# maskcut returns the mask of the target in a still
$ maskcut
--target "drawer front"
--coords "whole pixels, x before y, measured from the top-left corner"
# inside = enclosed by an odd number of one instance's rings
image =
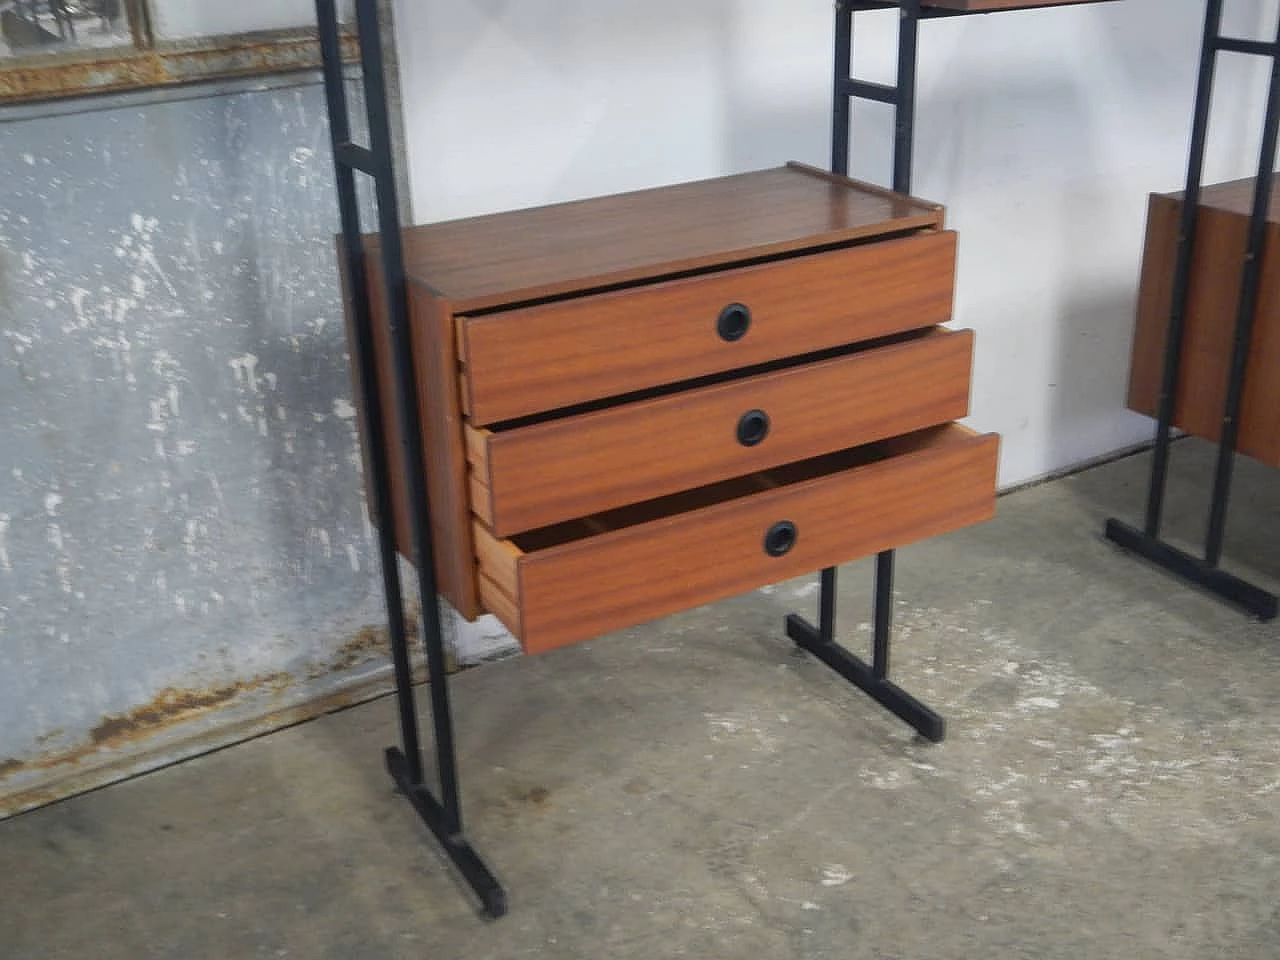
[[[467,427],[468,455],[476,482],[472,486],[472,507],[498,538],[693,488],[955,420],[967,416],[973,333],[938,329],[920,337],[827,360],[498,433]]]
[[[529,652],[539,652],[714,601],[768,584],[930,537],[990,518],[994,512],[998,438],[949,425],[877,445],[881,455],[860,464],[848,452],[759,476],[758,491],[672,514],[644,518],[628,526],[541,547],[537,536],[498,541],[476,524],[481,597],[490,611],[503,620]],[[611,521],[607,514],[593,525],[606,529]]]
[[[650,285],[458,320],[463,408],[474,425],[485,425],[634,391],[947,322],[953,305],[956,239],[952,232],[932,232]]]

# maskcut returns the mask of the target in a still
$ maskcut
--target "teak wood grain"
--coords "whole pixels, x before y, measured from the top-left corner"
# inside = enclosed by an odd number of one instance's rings
[[[993,12],[1005,10],[1030,9],[1046,7],[1066,6],[1075,4],[1107,2],[1105,0],[923,0],[921,6],[975,12]]]
[[[841,468],[848,460],[837,456],[822,462],[831,472],[794,479],[778,470],[773,488],[530,552],[508,550],[477,524],[477,542],[492,541],[481,553],[482,572],[495,585],[513,582],[518,590],[498,604],[519,615],[506,624],[532,654],[669,614],[988,519],[994,512],[998,438],[949,424],[884,445],[885,458]],[[782,557],[769,556],[762,546],[769,527],[784,519],[795,524],[798,534],[794,547]]]
[[[696,487],[962,418],[967,415],[973,340],[972,332],[936,330],[920,337],[835,358],[497,433],[466,427],[468,457],[481,481],[473,489],[473,508],[498,538]],[[763,411],[769,422],[764,439],[745,447],[736,435],[740,417],[752,410]]]
[[[457,366],[450,307],[423,290],[409,290],[407,307],[412,329],[414,357],[425,456],[427,496],[430,502],[432,543],[439,590],[465,618],[474,619],[479,613],[473,558],[467,476],[460,411],[455,379]],[[391,506],[397,551],[416,564],[411,533],[404,450],[400,441],[400,418],[395,400],[391,337],[388,323],[387,294],[378,257],[365,254],[377,383],[386,434],[382,439],[390,470]]]
[[[1220,436],[1252,196],[1252,180],[1207,187],[1198,217],[1174,425],[1191,434],[1216,442]],[[1170,312],[1181,203],[1180,194],[1152,195],[1149,201],[1147,231],[1132,352],[1128,404],[1134,410],[1156,417]],[[1239,425],[1238,450],[1269,465],[1280,466],[1280,380],[1274,373],[1280,366],[1280,224],[1277,220],[1279,184],[1267,230],[1258,305],[1256,310]]]
[[[484,425],[665,384],[947,322],[953,307],[956,243],[954,232],[929,232],[613,292],[461,319],[460,332],[465,410],[474,425]],[[721,309],[735,301],[751,309],[751,324],[743,338],[728,342],[718,335],[716,322]]]
[[[578,292],[588,288],[633,283],[685,271],[929,227],[942,227],[943,209],[938,205],[896,195],[851,180],[822,175],[798,164],[781,168],[421,226],[404,230],[406,271],[411,280],[452,301],[458,311],[466,312]]]

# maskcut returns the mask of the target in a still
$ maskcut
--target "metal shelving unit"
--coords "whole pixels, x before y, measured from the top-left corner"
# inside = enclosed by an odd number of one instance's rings
[[[427,654],[438,789],[428,786],[411,675],[407,628],[394,534],[386,522],[377,528],[396,684],[402,745],[385,752],[389,772],[492,918],[507,910],[505,891],[469,842],[464,832],[443,639],[438,605],[419,415],[413,398],[417,396],[404,291],[405,278],[377,0],[355,0],[356,20],[370,143],[367,148],[353,142],[334,0],[316,0],[343,237],[343,265],[352,316],[353,360],[363,386],[373,383],[374,369],[369,290],[356,198],[356,174],[373,179],[378,212],[379,252],[395,356],[394,391],[402,434],[414,554],[421,610],[420,637]],[[1039,8],[1105,0],[1050,0],[1043,2],[1000,0],[838,0],[836,11],[831,168],[837,174],[847,174],[851,99],[859,98],[892,105],[896,113],[892,190],[910,194],[919,22],[928,19]],[[888,680],[895,552],[887,550],[876,557],[873,656],[869,664],[835,643],[836,569],[822,570],[818,626],[794,614],[785,619],[790,638],[935,743],[946,735],[943,718]],[[893,8],[900,10],[897,82],[893,87],[860,81],[851,76],[853,14]],[[380,445],[370,444],[370,512],[385,517],[391,516],[389,463]],[[381,408],[377,390],[365,389],[359,399],[368,436],[380,436],[387,412]]]
[[[378,0],[355,0],[369,147],[362,147],[353,138],[335,0],[316,0],[325,84],[343,238],[342,253],[351,313],[352,358],[364,387],[359,403],[369,436],[381,436],[387,411],[383,411],[376,382],[370,300],[356,192],[356,174],[372,178],[375,189],[383,282],[395,359],[393,380],[405,465],[414,564],[418,573],[421,639],[426,652],[439,789],[434,791],[427,782],[412,680],[407,628],[395,538],[388,521],[378,525],[380,555],[395,676],[402,744],[386,751],[387,770],[477,896],[487,914],[497,918],[507,911],[505,891],[465,836],[454,742],[444,641],[439,612],[419,412],[417,405],[412,342],[404,290],[405,278]],[[368,444],[370,511],[385,519],[392,516],[389,464],[382,444]]]
[[[831,169],[837,174],[848,175],[852,100],[874,101],[892,107],[895,114],[891,190],[908,195],[912,189],[919,26],[925,20],[1060,7],[1106,0],[887,0],[839,0],[836,5]],[[793,614],[787,618],[787,634],[933,743],[945,738],[945,719],[888,679],[892,626],[894,550],[877,555],[875,574],[873,651],[870,665],[834,642],[836,569],[822,571],[818,627]],[[852,50],[855,13],[898,9],[899,13],[896,81],[892,86],[858,79],[853,75]]]
[[[1205,20],[1185,191],[1182,200],[1171,308],[1160,391],[1154,453],[1142,528],[1111,518],[1106,521],[1105,534],[1111,541],[1265,621],[1277,617],[1277,596],[1220,568],[1250,342],[1259,298],[1262,261],[1280,125],[1280,22],[1273,42],[1240,39],[1222,35],[1223,0],[1208,0]],[[1172,426],[1175,412],[1204,165],[1204,157],[1218,53],[1231,52],[1270,58],[1272,62],[1262,139],[1237,308],[1230,364],[1203,557],[1193,555],[1160,539],[1169,460]]]

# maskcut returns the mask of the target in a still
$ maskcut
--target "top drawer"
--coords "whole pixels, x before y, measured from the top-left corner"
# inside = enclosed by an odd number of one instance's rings
[[[956,251],[956,234],[943,230],[529,307],[457,319],[463,409],[474,425],[484,425],[845,344],[944,323],[951,319]]]

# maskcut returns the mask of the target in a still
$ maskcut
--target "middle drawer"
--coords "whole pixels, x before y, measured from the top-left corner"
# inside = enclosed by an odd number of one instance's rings
[[[473,512],[499,537],[503,537],[959,419],[968,414],[973,332],[936,328],[912,339],[824,360],[541,423],[498,431],[465,426]]]

